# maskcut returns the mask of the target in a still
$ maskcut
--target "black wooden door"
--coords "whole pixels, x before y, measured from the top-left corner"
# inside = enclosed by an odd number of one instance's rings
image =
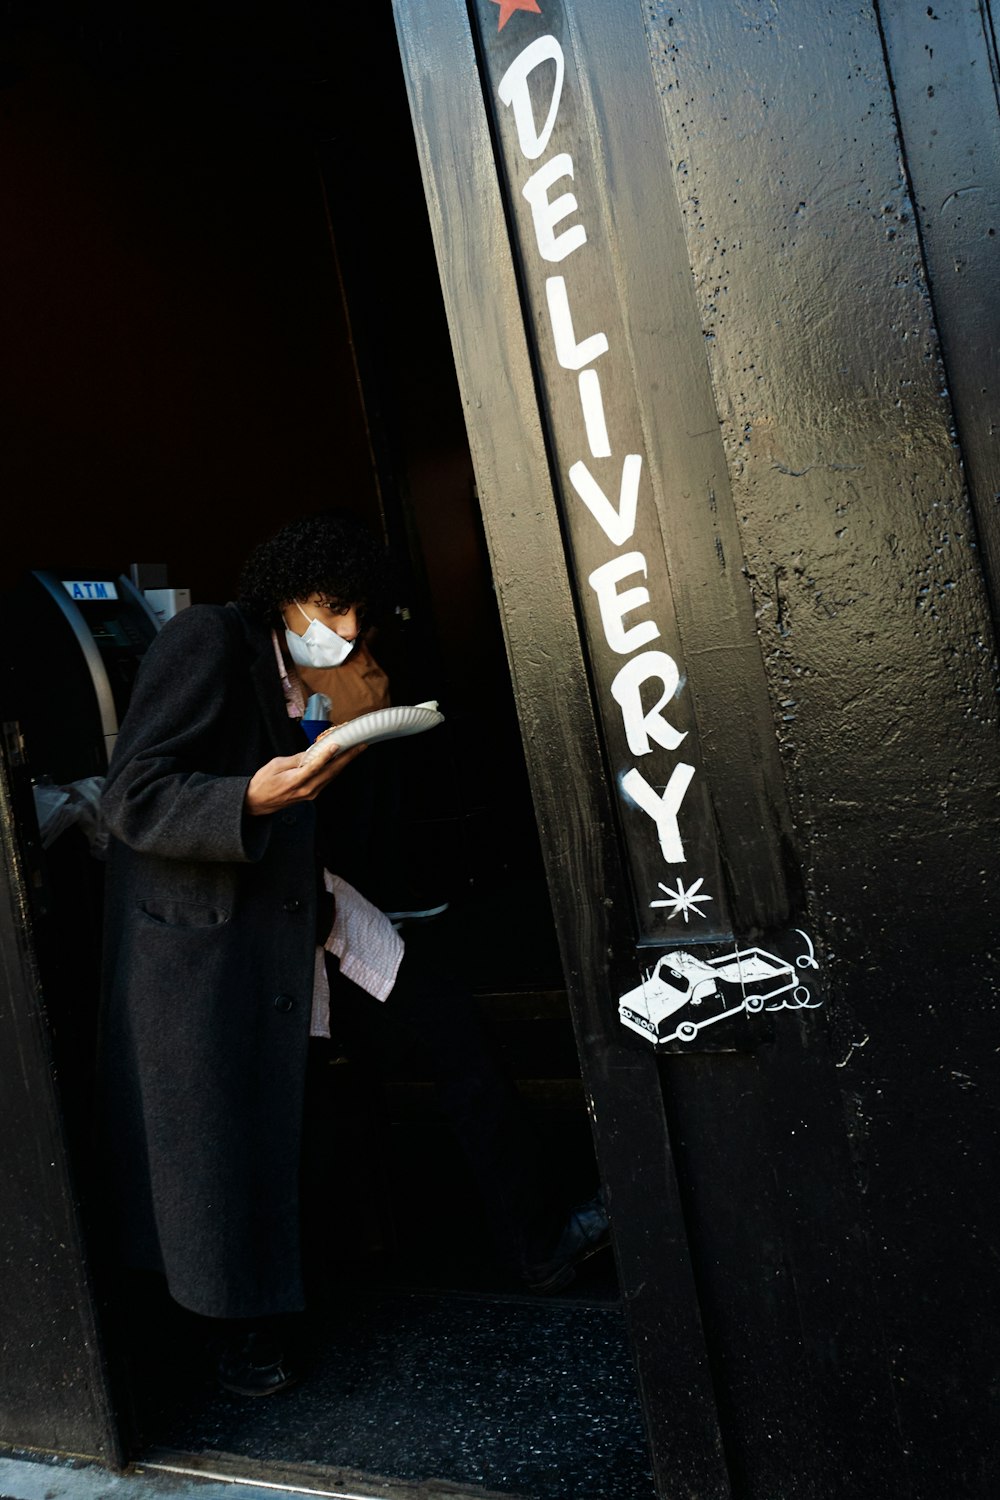
[[[927,1086],[890,1041],[883,996],[898,995],[912,1057],[933,1050],[935,990],[914,942],[900,953],[892,935],[931,920],[938,953],[988,1000],[994,984],[961,955],[987,931],[989,874],[995,871],[997,766],[987,596],[950,424],[908,183],[902,171],[888,49],[920,46],[894,7],[780,7],[575,0],[394,0],[401,51],[601,1167],[610,1205],[659,1494],[824,1496],[929,1494],[927,1473],[958,1475],[947,1441],[934,1448],[926,1418],[958,1431],[963,1403],[926,1373],[944,1338],[903,1326],[903,1295],[884,1255],[886,1230],[910,1236],[932,1277],[926,1219],[935,1201],[920,1159],[865,1152],[890,1077],[897,1120],[912,1120]],[[971,863],[956,864],[947,812],[928,814],[926,794],[949,779],[969,785]],[[933,845],[961,894],[947,933],[920,870]],[[996,455],[991,420],[973,401],[966,418],[983,484]],[[937,718],[915,761],[907,734],[922,682],[933,682]],[[894,1191],[909,1172],[911,1216],[896,1201],[883,1220],[869,1190]],[[970,1139],[981,1126],[952,1107],[954,1128]],[[987,338],[975,358],[981,373],[996,351]],[[879,1042],[875,1076],[863,1049]]]
[[[50,1032],[42,996],[30,890],[40,851],[27,834],[34,824],[30,787],[18,725],[3,712],[0,724],[0,984],[0,1136],[3,1142],[0,1173],[0,1432],[24,1446],[89,1455],[113,1464],[121,1461],[121,1446],[111,1402],[90,1277],[86,1265],[77,1196],[72,1179],[54,1074]]]
[[[520,259],[508,223],[470,21],[464,3],[397,5],[401,45],[484,518],[501,606],[521,721],[604,1181],[616,1227],[616,1248],[655,1462],[670,1452],[670,1467],[658,1474],[662,1492],[721,1497],[729,1493],[713,1392],[653,1049],[633,1042],[607,1003],[610,991],[631,989],[633,907],[628,873],[615,832],[617,815],[605,776],[550,466],[551,461],[519,288]]]

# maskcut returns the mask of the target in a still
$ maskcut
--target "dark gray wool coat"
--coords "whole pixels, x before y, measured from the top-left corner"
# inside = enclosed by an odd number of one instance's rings
[[[110,1216],[125,1263],[164,1270],[174,1299],[196,1312],[217,1317],[258,1316],[301,1308],[298,1184],[302,1107],[316,945],[316,805],[308,802],[262,818],[245,816],[242,803],[250,776],[266,760],[306,748],[302,728],[287,716],[270,634],[231,605],[189,607],[166,625],[146,655],[110,767],[103,802],[113,838],[109,864],[100,1073],[103,1164],[107,1172]]]

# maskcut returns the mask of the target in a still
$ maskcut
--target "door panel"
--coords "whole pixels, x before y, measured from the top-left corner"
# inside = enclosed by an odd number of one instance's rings
[[[503,621],[599,1157],[615,1229],[616,1251],[660,1492],[720,1498],[729,1492],[654,1057],[643,1044],[631,1045],[608,1004],[614,964],[627,971],[632,946],[629,892],[617,845],[567,571],[515,272],[466,7],[462,4],[401,3],[394,7],[459,378]]]
[[[826,699],[840,733],[864,704],[865,651],[844,649],[838,663],[823,654],[823,635],[851,601],[814,595],[812,531],[853,484],[891,530],[905,512],[896,476],[876,451],[897,410],[858,395],[851,346],[838,347],[853,322],[830,280],[868,274],[876,252],[858,216],[847,215],[848,265],[837,264],[818,231],[793,263],[816,282],[816,338],[796,326],[795,281],[771,304],[791,244],[762,239],[754,217],[730,240],[712,227],[688,181],[693,160],[711,191],[721,227],[746,186],[757,216],[769,194],[808,205],[804,179],[831,138],[864,131],[864,149],[882,164],[894,150],[889,91],[870,15],[824,53],[779,38],[723,107],[723,61],[780,21],[758,26],[729,7],[479,2],[467,8],[397,3],[395,13],[599,1150],[619,1237],[626,1299],[686,1239],[694,1271],[656,1283],[670,1313],[647,1324],[632,1318],[660,1493],[674,1494],[690,1471],[677,1458],[664,1406],[678,1395],[650,1348],[696,1296],[724,1443],[728,1479],[738,1494],[838,1496],[906,1491],[843,1070],[867,1043],[826,1014],[837,921],[814,882],[808,839],[820,803],[849,800],[854,776],[848,757],[833,766],[818,737],[795,753],[801,699]],[[914,344],[896,358],[887,341],[880,265],[860,343],[869,339],[920,412],[929,486],[953,480],[941,443],[945,424],[928,406],[929,368]],[[673,692],[662,677],[661,717],[685,739],[658,743],[667,759],[642,747],[634,723],[615,721],[627,686],[616,674],[640,650],[661,651],[679,665]],[[690,754],[692,801],[680,804],[678,830],[684,859],[657,845],[623,796],[637,755],[665,787],[679,756]],[[623,607],[620,625],[652,619],[659,633],[629,645],[593,575],[628,548],[642,556],[615,586],[647,589]],[[685,1017],[673,1036],[622,1038],[614,1013],[635,995]],[[789,367],[777,384],[789,321],[814,352],[832,321],[835,374],[808,387],[829,358]],[[852,466],[850,446],[826,452],[826,427],[842,423],[872,443],[873,493]],[[723,985],[712,979],[733,970],[745,1004],[698,1022]],[[855,558],[882,583],[882,540],[859,526]],[[776,97],[817,150],[796,152],[768,101]],[[816,665],[785,643],[809,606]],[[624,456],[642,455],[632,528],[632,491],[622,483]],[[858,71],[832,85],[827,68],[837,46]],[[866,651],[908,648],[878,621]],[[846,872],[854,856],[849,834],[827,848]],[[768,351],[762,366],[726,321],[730,319]],[[832,88],[850,120],[816,109]],[[680,82],[675,51],[682,26],[690,71]]]
[[[51,1047],[34,942],[23,834],[34,822],[17,725],[7,720],[0,749],[0,953],[3,989],[0,999],[0,1171],[2,1299],[0,1303],[0,1442],[88,1455],[116,1464],[121,1458],[116,1426],[110,1408],[78,1215],[53,1077]]]

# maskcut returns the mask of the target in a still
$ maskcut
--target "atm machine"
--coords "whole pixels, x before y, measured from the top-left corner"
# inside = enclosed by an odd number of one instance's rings
[[[142,658],[160,628],[152,606],[127,576],[108,574],[79,578],[47,570],[27,574],[18,586],[0,599],[0,713],[3,749],[18,843],[31,903],[31,915],[56,1068],[71,1150],[85,1172],[95,1052],[103,915],[103,862],[79,824],[71,824],[44,845],[37,812],[42,787],[75,791],[69,784],[104,776]]]
[[[88,777],[104,775],[142,658],[160,628],[156,613],[141,591],[127,577],[69,578],[51,571],[37,571],[27,576],[6,602],[6,652],[12,700],[23,738],[27,762],[34,779],[47,778],[59,786]]]

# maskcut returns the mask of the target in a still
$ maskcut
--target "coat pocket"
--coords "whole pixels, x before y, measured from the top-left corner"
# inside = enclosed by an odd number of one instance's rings
[[[137,903],[139,911],[145,919],[157,925],[175,928],[213,928],[229,922],[231,914],[227,909],[206,906],[200,903],[168,898],[151,898]]]

